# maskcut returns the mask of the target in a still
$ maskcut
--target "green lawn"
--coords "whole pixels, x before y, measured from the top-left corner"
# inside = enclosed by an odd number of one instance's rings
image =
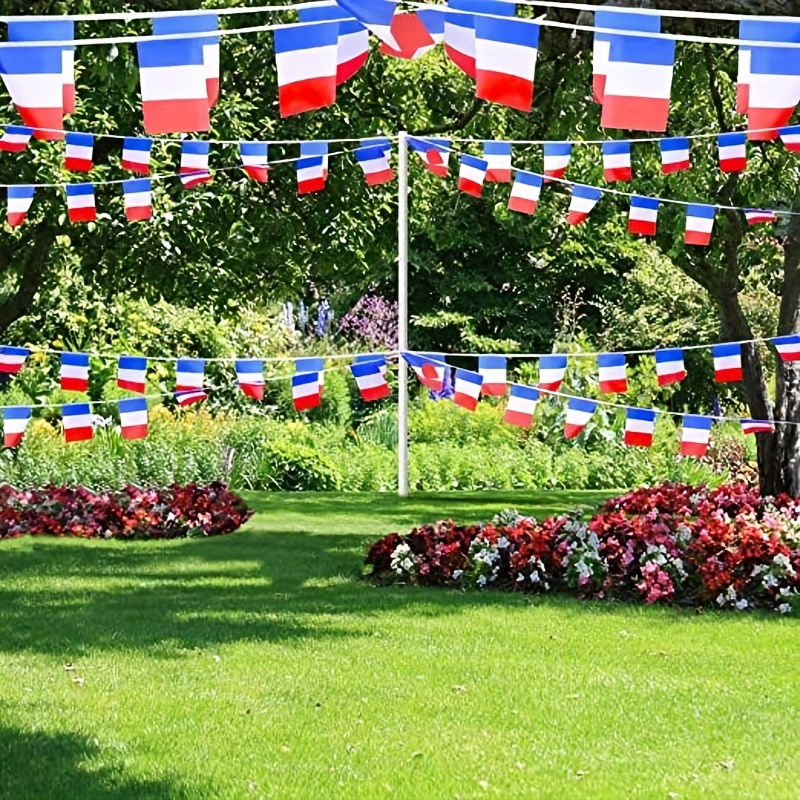
[[[259,495],[251,498],[259,513],[240,534],[203,541],[142,543],[24,540],[0,544],[0,798],[73,800],[141,798],[585,798],[797,798],[800,717],[799,622],[772,616],[704,613],[489,593],[374,587],[359,579],[365,546],[378,535],[444,516],[473,522],[509,505],[538,516],[598,500],[598,493],[416,496],[404,503],[390,496]]]

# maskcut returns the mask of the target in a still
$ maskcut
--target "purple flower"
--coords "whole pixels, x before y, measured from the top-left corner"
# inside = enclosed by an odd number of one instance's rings
[[[431,400],[440,400],[453,398],[454,390],[452,379],[452,370],[449,368],[445,368],[444,371],[443,388],[439,391],[429,390],[429,396]]]
[[[343,336],[354,343],[370,350],[391,350],[397,348],[398,328],[398,308],[396,303],[388,301],[381,296],[369,294],[361,297],[349,312],[342,317],[338,329]]]

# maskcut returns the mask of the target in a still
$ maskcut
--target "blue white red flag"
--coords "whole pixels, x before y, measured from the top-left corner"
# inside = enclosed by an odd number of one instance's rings
[[[235,362],[235,368],[238,385],[246,396],[258,401],[263,400],[265,382],[263,372],[263,361],[256,359],[237,359]]]
[[[551,392],[558,392],[560,388],[564,378],[567,366],[567,355],[554,354],[552,355],[544,355],[539,360],[539,373],[538,388],[544,391]]]
[[[585,221],[600,199],[602,195],[602,190],[593,187],[575,184],[572,188],[570,203],[566,220],[569,225],[578,225]]]
[[[733,132],[729,133],[719,134],[718,139],[719,161],[721,170],[726,173],[741,172],[745,170],[747,165],[746,138],[746,133]]]
[[[488,167],[487,161],[469,155],[461,154],[459,161],[459,179],[458,186],[459,190],[476,197],[481,197],[482,189]]]
[[[626,355],[618,353],[610,353],[597,355],[597,361],[599,372],[599,388],[602,393],[626,393],[628,388],[627,377]]]
[[[455,404],[470,411],[474,411],[476,409],[481,392],[483,381],[483,376],[477,373],[461,369],[456,369],[454,379],[454,391],[452,399]]]
[[[67,132],[65,139],[65,155],[64,166],[68,171],[79,172],[89,172],[93,167],[93,156],[94,138],[93,134]]]
[[[628,225],[628,231],[632,234],[650,236],[655,236],[657,229],[657,220],[659,205],[659,201],[653,198],[645,197],[635,195],[630,198],[630,205]]]
[[[209,159],[210,145],[208,141],[192,140],[184,140],[182,144],[180,168],[180,178],[184,189],[190,189],[209,182],[213,179],[209,170]]]
[[[126,218],[129,222],[148,220],[152,215],[152,195],[150,178],[137,178],[124,181],[122,185],[123,189]]]
[[[183,407],[203,401],[208,397],[204,387],[205,377],[205,360],[193,358],[179,358],[176,364],[175,398],[179,405]]]
[[[146,388],[147,357],[131,356],[124,355],[119,357],[118,361],[117,384],[119,388],[138,393],[144,395]]]
[[[604,171],[604,178],[607,182],[628,181],[632,180],[631,151],[630,141],[609,141],[602,144],[602,151]]]
[[[27,147],[34,132],[32,128],[22,126],[10,125],[6,125],[0,141],[0,152],[23,152]]]
[[[624,437],[624,443],[629,446],[648,447],[652,446],[656,416],[656,412],[652,410],[637,408],[626,408],[626,415]]]
[[[662,174],[668,174],[685,170],[691,167],[689,143],[688,138],[677,137],[661,139],[660,146],[662,165]]]
[[[489,396],[502,396],[506,394],[507,384],[507,360],[505,356],[485,355],[481,355],[478,360],[479,364],[478,371],[483,378],[483,383],[481,389],[481,394]]]
[[[742,371],[741,350],[741,345],[737,343],[726,343],[717,345],[712,348],[712,355],[714,363],[715,375],[715,380],[720,383],[737,382],[742,380],[743,375]]]
[[[427,12],[431,12],[431,20],[435,23],[438,16],[443,37],[444,13],[432,8],[418,12],[396,11],[392,19],[390,31],[398,45],[396,49],[382,42],[379,48],[381,54],[387,55],[408,60],[413,60],[420,57],[434,48],[437,43],[424,23],[422,15]]]
[[[377,360],[362,361],[353,363],[350,368],[358,387],[361,396],[364,401],[370,402],[389,397],[391,392],[385,376],[385,358],[383,364]]]
[[[0,373],[11,374],[18,374],[22,369],[30,352],[27,348],[12,346],[0,346]]]
[[[425,168],[439,177],[446,177],[449,173],[450,139],[437,139],[408,137],[408,144],[420,157]]]
[[[692,415],[684,415],[681,433],[680,455],[700,458],[705,455],[709,445],[711,429],[713,421],[711,417]]]
[[[516,170],[514,182],[511,189],[508,204],[508,209],[514,211],[531,215],[535,213],[540,196],[543,180],[541,176],[521,170]]]
[[[596,402],[580,398],[569,398],[567,406],[564,434],[567,439],[571,439],[577,437],[586,426],[590,420],[597,406]]]
[[[787,362],[800,361],[800,335],[794,334],[772,338],[772,341],[782,361]]]
[[[571,158],[572,144],[567,142],[549,142],[544,144],[544,165],[545,183],[548,178],[564,179]]]
[[[123,141],[123,147],[121,163],[122,168],[143,175],[149,175],[151,158],[152,140],[146,138],[130,137],[126,137]]]
[[[63,352],[60,358],[60,385],[61,389],[67,391],[84,392],[88,391],[89,375],[89,358],[88,354],[82,353],[73,353]]]
[[[686,244],[705,246],[710,245],[716,211],[715,207],[710,205],[689,204],[686,208],[686,223],[684,240]]]
[[[380,185],[392,181],[394,177],[394,173],[390,165],[388,153],[384,148],[378,145],[372,146],[363,146],[356,149],[355,153],[357,161],[363,172],[368,185]]]
[[[10,227],[16,227],[22,224],[25,220],[34,198],[35,190],[35,186],[19,186],[9,186],[7,192],[7,199],[8,203],[7,214],[7,221]]]
[[[32,411],[30,407],[5,407],[2,412],[3,420],[3,443],[6,448],[14,448],[18,447],[22,440],[26,431],[32,415]]]
[[[62,421],[65,438],[68,443],[92,440],[94,430],[93,423],[93,417],[89,403],[76,403],[62,405]]]
[[[532,424],[536,407],[540,397],[539,391],[533,387],[511,384],[508,401],[503,419],[506,423],[520,427],[529,428]]]
[[[240,145],[240,156],[243,169],[248,176],[255,181],[261,183],[267,183],[268,179],[269,166],[268,161],[268,143],[264,142],[242,142]]]
[[[369,31],[349,13],[333,1],[298,8],[298,17],[301,22],[311,22],[333,20],[338,21],[336,85],[341,85],[355,75],[366,63],[370,54]]]
[[[476,78],[476,34],[475,29],[477,17],[473,14],[479,14],[503,17],[515,17],[515,5],[499,0],[448,0],[447,7],[451,11],[445,15],[444,30],[445,53],[455,65],[470,77]]]
[[[510,182],[512,171],[512,146],[509,142],[495,141],[487,141],[483,143],[483,159],[487,164],[485,182]]]
[[[655,351],[655,357],[657,378],[659,386],[666,386],[671,384],[680,382],[686,377],[686,373],[684,361],[683,350],[675,348],[660,349]]]
[[[120,428],[121,436],[127,440],[133,440],[146,438],[148,433],[148,408],[147,401],[143,398],[121,399],[118,404],[118,409],[120,420]]]

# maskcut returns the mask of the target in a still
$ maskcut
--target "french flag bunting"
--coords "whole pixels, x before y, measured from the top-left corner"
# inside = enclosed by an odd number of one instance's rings
[[[627,34],[612,37],[610,45],[608,69],[602,108],[601,125],[605,128],[629,130],[664,132],[667,127],[675,53],[675,42]]]
[[[599,372],[599,388],[602,393],[616,393],[621,394],[627,392],[628,386],[627,382],[626,361],[625,354],[610,353],[598,355],[597,360]]]
[[[733,132],[718,135],[719,162],[721,170],[726,173],[741,172],[745,170],[747,165],[746,140],[746,133]]]
[[[594,12],[594,28],[654,32],[660,32],[660,17],[653,15],[644,15],[633,12],[598,10]],[[606,81],[608,72],[611,41],[616,38],[617,34],[595,31],[593,46],[593,97],[596,102],[602,104],[604,99]]]
[[[438,392],[442,391],[444,384],[446,366],[442,357],[437,357],[430,354],[422,354],[406,353],[402,355],[406,362],[414,371],[420,382],[430,390]]]
[[[126,217],[129,222],[148,220],[152,215],[152,201],[151,182],[150,178],[138,178],[124,181],[122,184]]]
[[[370,54],[369,31],[348,12],[341,8],[334,2],[326,2],[318,5],[298,8],[298,17],[300,22],[319,22],[331,20],[338,20],[336,86],[341,85],[355,75],[366,63]]]
[[[461,154],[459,161],[459,179],[458,186],[459,190],[476,197],[480,197],[488,166],[487,161],[469,155]]]
[[[676,348],[667,348],[655,350],[655,357],[658,385],[663,387],[674,383],[678,383],[685,379],[687,373],[685,369],[683,350]]]
[[[512,144],[504,142],[490,142],[488,141],[483,143],[483,159],[487,164],[485,182],[510,182],[512,170]]]
[[[89,183],[83,183],[81,184],[66,184],[66,195],[69,221],[73,223],[96,221],[96,212],[94,188],[93,184]]]
[[[401,49],[391,33],[391,26],[396,9],[396,5],[389,0],[336,0],[339,6],[348,12],[349,16],[353,17],[383,42],[393,49]]]
[[[444,9],[432,8],[418,10],[416,13],[431,37],[435,46],[444,42],[444,28],[446,16],[446,12]]]
[[[750,76],[751,56],[751,48],[746,45],[740,45],[738,51],[737,76],[737,81],[735,111],[740,114],[746,114],[749,106]],[[743,39],[742,21],[740,21],[739,39]]]
[[[570,203],[566,220],[569,225],[578,225],[585,221],[601,197],[603,192],[597,188],[576,184],[572,188]]]
[[[141,394],[145,394],[146,384],[147,358],[136,356],[123,356],[118,358],[117,385],[119,388]]]
[[[783,143],[787,150],[791,152],[800,152],[800,125],[781,127],[778,132]]]
[[[777,129],[787,124],[800,99],[800,63],[795,57],[798,51],[777,47],[750,47],[749,88],[747,99],[748,128],[752,131],[761,129],[765,132],[748,134],[752,140],[769,140],[775,138]],[[740,21],[740,39],[755,41],[783,43],[800,43],[800,22],[765,18]]]
[[[265,382],[263,374],[263,361],[256,359],[237,359],[235,362],[235,370],[238,385],[245,395],[255,400],[259,401],[263,400]]]
[[[434,139],[409,137],[407,141],[412,150],[417,152],[425,168],[439,177],[447,177],[449,173],[450,139]]]
[[[123,169],[129,170],[142,175],[149,175],[151,158],[152,140],[147,138],[131,137],[126,137],[123,141],[123,147],[121,165]]]
[[[200,37],[194,41],[199,42],[202,48],[203,68],[206,89],[207,101],[210,108],[216,104],[219,94],[220,70],[220,38],[218,34],[218,16],[213,13],[199,13],[188,15],[158,17],[153,19],[153,34],[158,35],[164,35],[190,33],[208,33],[208,36]]]
[[[744,213],[747,224],[751,226],[760,224],[777,222],[778,218],[777,214],[773,211],[760,209],[745,209]]]
[[[422,12],[413,12],[395,11],[389,31],[399,46],[395,49],[382,42],[379,48],[381,54],[408,60],[413,60],[420,57],[435,47],[436,42],[423,20]],[[429,19],[435,24],[434,15],[440,18],[440,26],[443,39],[444,14],[433,9],[428,9],[432,15]]]
[[[567,366],[567,355],[544,355],[539,360],[539,373],[538,388],[545,391],[552,392],[558,392],[560,388],[564,378]]]
[[[739,421],[744,435],[764,433],[773,433],[775,429],[773,422],[766,420],[757,420],[750,418],[744,418]]]
[[[242,167],[246,174],[255,181],[261,183],[267,183],[268,179],[269,166],[268,161],[268,144],[265,142],[241,142],[239,148]]]
[[[630,204],[628,224],[628,230],[631,234],[635,234],[649,236],[655,236],[657,229],[657,220],[659,205],[659,200],[652,198],[633,195],[630,199]]]
[[[374,360],[367,360],[353,363],[350,368],[362,398],[366,402],[371,402],[391,396],[391,390],[385,376],[384,363]]]
[[[303,142],[300,146],[300,158],[297,163],[298,194],[304,194],[311,193],[324,190],[328,174],[328,143],[323,141],[314,142]]]
[[[127,440],[133,440],[146,438],[148,433],[148,408],[147,401],[143,398],[120,399],[118,406],[121,436]]]
[[[65,138],[65,155],[64,166],[67,170],[75,172],[89,172],[93,167],[93,156],[94,138],[93,134],[67,132]]]
[[[624,443],[629,446],[648,447],[652,446],[656,415],[656,411],[652,410],[630,407],[626,409],[626,416],[624,434]]]
[[[280,116],[285,117],[332,105],[336,99],[339,22],[332,22],[294,27],[280,28],[274,31],[274,42],[278,79]]]
[[[356,149],[355,153],[357,161],[363,172],[368,185],[380,185],[392,181],[394,177],[394,173],[390,165],[388,152],[380,146],[364,146]]]
[[[461,369],[456,369],[454,379],[454,393],[452,399],[455,404],[470,411],[474,411],[476,409],[481,392],[482,386],[484,379],[481,374]]]
[[[539,391],[535,388],[516,384],[511,384],[507,406],[502,420],[508,424],[526,428],[531,428],[537,404],[540,397]]]
[[[544,165],[545,183],[548,178],[564,179],[571,158],[572,144],[565,142],[549,142],[544,144]]]
[[[32,409],[29,407],[23,407],[18,406],[4,408],[2,413],[3,419],[3,443],[6,448],[15,448],[19,446],[23,438],[32,415]]]
[[[476,18],[473,14],[478,13],[486,15],[511,17],[515,16],[515,5],[499,0],[448,0],[447,7],[454,11],[471,13],[446,13],[444,25],[444,42],[446,54],[455,65],[470,77],[476,78],[476,36],[475,32]]]
[[[385,375],[388,370],[388,364],[386,356],[382,354],[359,354],[354,356],[354,364],[372,363],[377,364],[382,373]]]
[[[689,169],[691,166],[690,151],[690,147],[688,138],[679,137],[661,139],[660,144],[662,167],[662,174],[669,174]]]
[[[705,246],[710,245],[716,211],[715,206],[707,205],[688,204],[686,208],[686,223],[684,240],[686,244]]]
[[[296,373],[292,378],[292,389],[293,403],[295,410],[299,412],[311,409],[320,405],[322,396],[322,385],[320,382],[320,373],[316,372],[305,372],[301,373]]]
[[[212,178],[209,168],[209,157],[210,145],[208,141],[190,140],[182,141],[180,169],[180,178],[185,190],[210,182]]]
[[[0,346],[0,373],[9,374],[18,374],[22,369],[30,352],[27,348],[12,346]]]
[[[531,215],[535,214],[541,191],[543,180],[541,176],[517,169],[508,202],[508,209],[517,212]]]
[[[31,138],[34,132],[33,128],[13,125],[9,125],[4,128],[3,134],[0,138],[0,152],[22,152],[26,149]],[[0,54],[0,66],[2,63],[2,54]]]
[[[93,424],[93,417],[89,403],[76,403],[62,405],[62,421],[65,438],[68,443],[92,440],[94,431]]]
[[[712,417],[693,415],[684,415],[682,424],[680,450],[681,455],[701,458],[705,455],[709,445],[712,423]]]
[[[611,141],[603,143],[602,150],[604,173],[604,178],[607,182],[628,181],[632,180],[631,151],[630,141]]]
[[[26,218],[34,197],[35,191],[35,186],[20,186],[9,186],[7,190],[7,199],[8,203],[7,212],[7,221],[10,227],[16,227],[22,225]]]
[[[202,37],[148,41],[137,43],[139,71],[145,134],[189,133],[208,131],[210,126],[208,90]]]
[[[66,391],[85,392],[88,390],[89,378],[89,355],[84,353],[73,353],[63,352],[60,358],[60,385],[61,389]]]
[[[534,80],[538,51],[539,25],[531,21],[520,19],[500,19],[475,15],[475,45],[476,97],[526,112],[531,111],[534,91]]]
[[[715,373],[715,380],[720,383],[737,382],[742,380],[741,344],[735,343],[726,343],[713,346],[712,351]]]
[[[784,362],[800,361],[800,335],[793,334],[773,338],[772,342],[776,349],[780,358]],[[2,371],[2,355],[0,351],[0,371]]]
[[[507,358],[502,356],[485,355],[478,358],[478,372],[483,378],[481,394],[491,396],[501,396],[505,395],[507,386]]]
[[[578,436],[588,423],[597,407],[597,403],[593,401],[580,398],[569,398],[567,405],[564,434],[567,439],[572,439]]]
[[[205,359],[187,358],[179,358],[176,364],[175,398],[179,405],[183,407],[203,401],[208,397],[204,388],[205,376]]]
[[[320,393],[324,390],[325,367],[325,359],[320,357],[301,357],[295,359],[295,369],[297,374],[308,374],[312,373],[316,375],[320,388]]]

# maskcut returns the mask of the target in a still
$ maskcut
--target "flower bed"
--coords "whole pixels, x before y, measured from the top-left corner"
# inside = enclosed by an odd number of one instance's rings
[[[25,535],[48,535],[64,537],[137,539],[163,539],[220,535],[236,531],[252,514],[243,500],[219,482],[203,486],[192,484],[161,489],[140,489],[130,485],[120,492],[94,493],[82,487],[46,487],[42,489],[17,490],[8,485],[0,485],[0,539],[15,538]]]
[[[657,603],[739,609],[762,608],[788,613],[800,591],[800,502],[787,497],[761,498],[757,490],[742,484],[708,488],[666,484],[653,488],[640,489],[606,502],[588,522],[578,514],[550,517],[540,522],[510,511],[501,513],[490,523],[462,527],[449,520],[423,526],[403,536],[393,532],[372,545],[365,559],[375,580],[426,585],[472,586],[530,592],[566,591],[584,598],[615,598]]]

